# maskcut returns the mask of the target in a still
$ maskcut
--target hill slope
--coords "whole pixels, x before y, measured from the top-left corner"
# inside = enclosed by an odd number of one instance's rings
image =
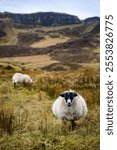
[[[75,18],[74,16],[70,16],[66,14],[52,13],[43,13],[27,14],[26,15],[7,13],[3,13],[1,14],[0,15],[0,56],[1,58],[6,57],[17,57],[22,56],[25,60],[24,56],[25,56],[27,60],[27,56],[42,55],[42,59],[44,54],[45,55],[49,56],[49,61],[51,57],[52,62],[56,62],[47,64],[43,68],[41,64],[41,69],[51,70],[55,70],[60,69],[58,70],[75,69],[81,67],[88,64],[92,67],[92,64],[98,64],[99,62],[99,58],[100,28],[99,17],[94,17],[83,20],[85,21],[80,21],[77,17],[77,24],[60,26],[57,23],[58,20],[55,15],[60,16],[59,20],[62,24],[60,25],[65,24],[61,21],[62,17],[63,19],[68,25],[69,23],[69,19],[72,18],[76,19]],[[51,27],[37,26],[36,25],[36,21],[34,21],[34,18],[39,18],[35,16],[39,16],[43,14],[46,19],[51,17],[57,21],[50,20],[54,23],[56,22],[56,27],[52,27],[54,26],[49,24],[47,25]],[[29,23],[27,26],[27,18],[32,18],[33,26],[32,26],[30,21],[28,19]],[[24,23],[21,21],[23,16],[25,21]],[[68,20],[67,20],[63,17],[67,15]],[[71,23],[75,23],[72,19],[71,19]],[[2,62],[5,59],[1,59]],[[16,21],[19,20],[19,23]],[[40,65],[39,63],[38,68]],[[17,18],[16,20],[14,19]]]

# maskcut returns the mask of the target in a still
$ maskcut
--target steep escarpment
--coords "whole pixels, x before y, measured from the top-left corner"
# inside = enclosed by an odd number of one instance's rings
[[[18,14],[14,13],[4,12],[5,13],[0,13],[0,18],[10,18],[11,20],[11,22],[21,24],[28,25],[26,24],[31,25],[35,25],[50,26],[60,26],[65,25],[76,24],[80,23],[80,19],[76,16],[63,13],[49,12],[40,12],[28,14]]]

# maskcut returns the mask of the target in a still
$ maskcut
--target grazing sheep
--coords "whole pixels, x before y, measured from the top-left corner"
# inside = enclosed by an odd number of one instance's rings
[[[55,101],[52,107],[53,114],[59,119],[61,119],[65,122],[64,123],[67,121],[70,121],[71,123],[71,128],[74,129],[74,124],[75,126],[74,121],[77,120],[78,120],[83,117],[87,115],[87,106],[84,99],[83,98],[83,97],[74,91],[72,90],[68,90],[70,91],[66,91],[60,94],[60,95]]]
[[[18,85],[18,83],[21,84],[27,85],[28,84],[32,84],[33,82],[29,75],[25,74],[17,73],[15,73],[12,78],[12,81],[15,87],[17,83]]]

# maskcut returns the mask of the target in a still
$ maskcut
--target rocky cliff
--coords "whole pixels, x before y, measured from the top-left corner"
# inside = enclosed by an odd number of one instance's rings
[[[85,24],[95,23],[93,22],[98,23],[100,22],[100,17],[89,17],[91,18],[86,18],[84,21]]]
[[[0,18],[10,18],[11,22],[20,24],[29,25],[35,25],[50,26],[60,26],[65,25],[76,24],[80,23],[80,19],[76,16],[63,13],[47,12],[41,12],[29,14],[18,14],[6,12],[2,13],[0,13]]]

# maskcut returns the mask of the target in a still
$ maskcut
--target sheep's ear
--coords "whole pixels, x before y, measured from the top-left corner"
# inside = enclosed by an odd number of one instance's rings
[[[66,95],[63,93],[61,93],[60,96],[63,97]]]
[[[78,96],[78,95],[75,91],[73,94],[74,97]]]

